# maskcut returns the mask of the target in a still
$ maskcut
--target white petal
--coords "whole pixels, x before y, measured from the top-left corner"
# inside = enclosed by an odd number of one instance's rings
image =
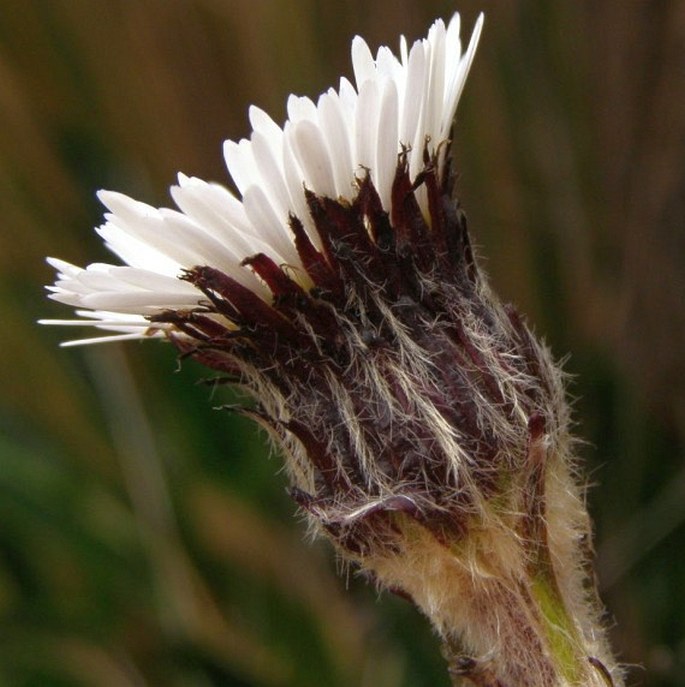
[[[390,78],[396,80],[400,80],[402,77],[402,66],[397,58],[388,47],[383,46],[379,48],[376,60],[377,75],[380,76]]]
[[[421,165],[423,150],[423,141],[425,137],[423,125],[423,106],[425,84],[428,80],[426,54],[424,46],[421,42],[416,42],[411,48],[408,59],[407,74],[400,128],[400,142],[404,145],[411,147],[410,157],[410,170],[413,176],[419,171]]]
[[[290,209],[290,200],[283,173],[282,154],[283,136],[281,136],[276,147],[260,132],[255,132],[252,137],[252,145],[255,162],[261,177],[262,185],[282,221],[286,222]]]
[[[365,40],[359,36],[355,36],[352,42],[351,53],[354,73],[358,92],[367,80],[372,79],[375,73],[375,65],[372,54]]]
[[[299,258],[286,228],[274,211],[264,191],[259,186],[253,186],[247,189],[243,197],[243,202],[246,213],[253,227],[258,230],[260,239],[270,246],[269,255],[277,261],[300,266]]]
[[[446,137],[452,124],[457,106],[473,61],[480,37],[484,21],[484,16],[481,12],[476,23],[466,53],[458,62],[458,67],[446,84],[443,117],[441,124],[441,136]],[[453,32],[448,41],[448,50],[453,46],[460,48],[460,42]],[[446,58],[452,67],[451,54],[447,53]],[[456,15],[456,32],[458,33],[459,26],[458,15]]]
[[[84,318],[90,317],[91,319],[44,319],[38,320],[39,324],[55,326],[80,327],[103,327],[114,331],[119,330],[124,331],[128,331],[141,328],[146,329],[150,327],[150,322],[141,316],[125,315],[125,319],[116,319],[111,317],[107,319],[97,320],[92,319],[91,311],[82,311]],[[122,315],[121,313],[111,313],[113,314]]]
[[[393,81],[386,81],[381,98],[379,113],[379,126],[377,142],[376,167],[377,171],[376,178],[377,189],[384,208],[389,211],[391,207],[391,191],[397,165],[398,145],[398,100],[397,87]]]
[[[146,331],[141,330],[139,333],[132,333],[106,336],[66,341],[61,343],[61,347],[71,347],[95,344],[119,342],[146,338]]]
[[[304,181],[304,175],[300,168],[294,152],[287,141],[287,132],[292,123],[286,122],[286,133],[283,144],[284,176],[294,214],[302,221],[304,227],[313,243],[320,248],[320,241],[307,206],[304,190],[305,186]]]
[[[165,309],[182,309],[191,308],[197,305],[200,299],[188,297],[184,294],[180,294],[174,291],[170,292],[163,292],[132,291],[128,292],[95,292],[82,297],[81,306],[91,309],[98,310],[102,309],[125,313],[153,314]]]
[[[316,107],[312,100],[306,97],[299,97],[294,95],[290,95],[287,102],[287,109],[289,118],[291,122],[298,122],[304,120],[316,121],[317,117]]]
[[[430,74],[425,99],[425,106],[424,125],[426,129],[426,133],[432,140],[434,146],[439,145],[440,125],[442,120],[445,85],[445,39],[446,29],[442,20],[437,20],[431,28],[428,41],[430,52]]]
[[[148,244],[129,235],[113,224],[108,223],[100,227],[96,228],[96,232],[104,239],[106,246],[124,262],[132,266],[153,269],[160,273],[175,276],[179,273],[182,267],[177,261],[170,258]]]
[[[259,250],[265,250],[267,246],[254,237],[254,230],[246,216],[242,202],[238,200],[225,188],[217,184],[210,184],[199,179],[179,175],[179,187],[171,187],[171,195],[181,210],[232,248],[241,259]]]
[[[49,256],[45,261],[58,272],[58,278],[71,277],[75,276],[82,271],[82,268],[76,266],[63,260]]]
[[[354,112],[355,112],[358,100],[358,94],[351,82],[343,77],[340,80],[339,94],[342,107],[342,111],[345,113],[347,121],[350,126],[354,121]]]
[[[236,186],[241,194],[259,178],[252,155],[250,142],[243,138],[239,144],[229,140],[224,142],[224,156],[227,168]]]
[[[353,169],[351,150],[351,139],[353,131],[352,127],[346,120],[341,99],[335,91],[330,91],[320,97],[318,105],[322,134],[327,142],[330,152],[330,159],[333,171],[337,196],[348,197],[352,194],[353,178]]]
[[[304,182],[309,189],[316,189],[317,194],[330,197],[336,197],[335,183],[327,145],[318,126],[309,120],[301,120],[290,127],[286,135],[288,143],[295,155],[304,176]]]
[[[249,119],[254,131],[260,133],[270,140],[272,144],[280,145],[280,141],[283,133],[281,129],[268,114],[254,105],[249,107]]]
[[[406,66],[408,59],[408,49],[406,37],[402,34],[400,37],[400,60],[403,67]],[[459,17],[458,12],[455,16]]]
[[[373,173],[375,167],[376,149],[376,138],[378,134],[378,118],[380,97],[379,92],[379,83],[374,80],[366,80],[361,87],[356,111],[355,128],[355,155],[357,168],[362,167],[368,169]]]

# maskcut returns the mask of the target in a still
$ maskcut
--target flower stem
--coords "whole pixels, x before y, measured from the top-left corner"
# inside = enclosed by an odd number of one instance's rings
[[[448,663],[448,672],[455,687],[471,684],[477,687],[616,687],[611,674],[602,661],[591,653],[593,648],[586,646],[574,622],[557,591],[549,580],[538,578],[504,584],[499,580],[481,583],[471,589],[471,596],[463,601],[469,608],[470,627],[463,627],[464,608],[454,620],[456,633],[448,635],[444,643],[443,652]]]
[[[580,533],[585,512],[580,498],[570,498],[558,514],[560,500],[559,485],[567,480],[562,463],[550,463],[535,500],[539,510],[532,519],[512,503],[485,504],[482,514],[471,523],[464,537],[447,541],[403,514],[395,514],[394,523],[402,532],[407,547],[396,556],[365,562],[387,586],[405,591],[429,618],[443,640],[443,650],[453,684],[489,687],[620,687],[622,678],[604,637],[591,570],[578,562],[585,560]],[[544,506],[551,493],[555,509]]]

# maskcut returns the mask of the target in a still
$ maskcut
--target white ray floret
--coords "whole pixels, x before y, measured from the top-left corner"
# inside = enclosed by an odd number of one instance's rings
[[[47,261],[59,272],[54,286],[49,287],[53,299],[78,308],[76,320],[42,320],[49,325],[81,324],[115,332],[114,336],[97,338],[92,341],[140,338],[163,334],[165,325],[150,323],[146,318],[165,309],[189,309],[205,301],[203,293],[179,277],[196,265],[211,265],[268,300],[269,290],[241,261],[260,251],[290,269],[288,274],[309,286],[290,232],[289,218],[294,215],[301,221],[315,246],[321,247],[306,205],[305,188],[319,195],[351,200],[355,193],[355,180],[368,171],[386,212],[391,210],[391,190],[399,152],[408,148],[409,172],[413,177],[422,168],[424,147],[443,156],[440,146],[447,138],[482,29],[483,17],[478,18],[466,52],[462,52],[459,14],[455,14],[447,27],[441,19],[432,24],[427,37],[409,46],[402,36],[399,59],[388,47],[380,47],[375,58],[363,38],[355,37],[351,47],[354,84],[342,77],[338,90],[330,89],[315,101],[290,95],[287,106],[289,120],[281,128],[260,108],[250,107],[249,116],[253,131],[249,139],[224,144],[225,161],[240,198],[222,186],[180,174],[170,193],[178,209],[155,208],[118,193],[103,191],[98,196],[108,210],[105,224],[97,230],[107,246],[125,265],[94,264],[83,269],[57,259]],[[424,193],[417,196],[426,213]]]

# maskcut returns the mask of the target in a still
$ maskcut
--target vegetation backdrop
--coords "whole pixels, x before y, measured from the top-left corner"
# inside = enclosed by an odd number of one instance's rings
[[[350,0],[346,2],[253,0],[3,0],[0,15],[0,376],[0,686],[227,687],[428,687],[449,682],[428,624],[403,601],[378,593],[353,575],[340,579],[328,546],[304,541],[279,466],[254,426],[212,408],[230,401],[230,394],[199,383],[205,373],[191,363],[178,364],[172,347],[158,344],[58,349],[68,332],[36,326],[38,317],[64,317],[67,310],[45,300],[42,286],[54,278],[43,257],[51,253],[80,265],[109,257],[91,228],[102,220],[95,189],[115,188],[154,205],[168,205],[176,171],[229,183],[221,158],[221,141],[248,135],[247,106],[254,102],[282,121],[289,92],[315,96],[350,72],[349,43],[356,32],[375,47],[422,36],[434,18],[461,10],[467,35],[480,9],[486,12],[486,28],[458,114],[456,146],[460,196],[499,294],[518,305],[566,364],[589,482],[604,599],[615,622],[614,645],[632,669],[630,684],[685,685],[685,379],[685,260],[685,2],[674,0],[462,0]]]

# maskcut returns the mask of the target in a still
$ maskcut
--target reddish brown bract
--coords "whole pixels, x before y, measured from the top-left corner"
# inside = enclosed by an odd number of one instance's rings
[[[305,194],[321,247],[317,250],[298,217],[291,217],[291,227],[306,276],[257,253],[244,261],[272,291],[271,304],[213,267],[197,266],[184,276],[207,296],[206,304],[192,312],[163,314],[153,319],[175,325],[182,335],[172,337],[182,351],[210,367],[228,374],[254,394],[258,405],[248,413],[270,426],[285,447],[293,498],[335,542],[352,554],[363,555],[375,547],[392,547],[395,531],[391,514],[398,511],[422,523],[441,540],[459,538],[484,500],[508,491],[534,467],[528,465],[529,419],[548,412],[551,388],[540,381],[544,357],[520,320],[495,302],[475,263],[463,213],[445,190],[449,164],[439,176],[437,162],[426,155],[424,171],[411,182],[404,153],[399,158],[392,194],[392,216],[384,212],[368,173],[358,180],[358,193],[352,202]],[[416,193],[427,193],[429,217],[422,215]],[[552,428],[564,420],[548,416],[544,421]]]

